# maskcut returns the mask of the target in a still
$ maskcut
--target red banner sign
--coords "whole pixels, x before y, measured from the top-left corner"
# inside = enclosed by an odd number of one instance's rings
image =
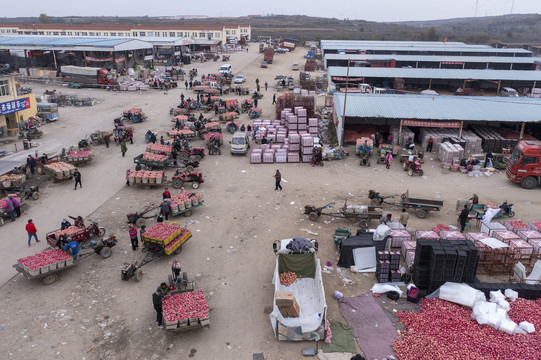
[[[401,122],[403,126],[424,127],[447,128],[460,128],[460,122],[440,121],[431,121],[415,120],[411,120],[405,119]]]

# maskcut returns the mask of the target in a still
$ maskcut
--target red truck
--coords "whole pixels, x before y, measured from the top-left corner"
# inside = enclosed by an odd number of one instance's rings
[[[541,141],[535,141],[527,140],[525,141],[520,141],[514,149],[507,165],[506,171],[506,175],[510,181],[520,184],[524,189],[532,189],[541,183]]]
[[[264,61],[268,63],[266,64],[272,64],[274,56],[274,49],[272,48],[266,48],[264,51]]]

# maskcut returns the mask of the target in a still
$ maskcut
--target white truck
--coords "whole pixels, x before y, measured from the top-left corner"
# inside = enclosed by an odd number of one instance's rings
[[[234,133],[230,142],[230,152],[232,155],[239,154],[246,155],[247,152],[250,147],[248,132],[245,132],[238,131]]]
[[[326,313],[327,307],[322,279],[322,271],[320,261],[317,257],[318,241],[299,238],[274,241],[273,248],[276,255],[276,264],[272,281],[274,286],[273,310],[270,315],[270,319],[276,338],[281,341],[300,341],[311,340],[316,341],[324,339]],[[276,302],[276,296],[279,291],[292,292],[295,300],[298,305],[298,317],[284,317]],[[295,273],[297,280],[291,284],[281,283],[280,274],[290,274]],[[299,248],[298,244],[304,245]]]

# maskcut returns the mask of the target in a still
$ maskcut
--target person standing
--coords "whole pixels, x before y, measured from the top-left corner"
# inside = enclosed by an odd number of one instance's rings
[[[193,81],[191,80],[190,79],[189,85],[190,91],[192,89],[193,85]]]
[[[185,81],[185,87],[187,91],[188,89],[188,83],[189,82]],[[181,97],[183,97],[183,94],[181,94]],[[183,100],[182,101],[183,103]]]
[[[432,152],[433,144],[434,144],[434,140],[432,136],[431,135],[427,141],[427,147],[426,151],[428,152]]]
[[[468,205],[464,205],[464,207],[460,214],[458,218],[458,220],[460,224],[461,230],[459,231],[464,232],[465,227],[469,214],[469,212]]]
[[[268,89],[268,83],[266,80],[264,84],[265,88],[265,91],[269,90]]]
[[[256,87],[257,90],[255,91],[260,92],[260,86],[258,83]]]
[[[165,200],[161,203],[160,208],[161,208],[161,212],[164,216],[166,221],[167,219],[168,221],[168,217],[170,212],[170,201],[166,200]]]
[[[73,176],[75,180],[75,186],[74,191],[75,189],[76,191],[78,183],[80,186],[81,189],[82,187],[81,178],[81,174],[76,167],[74,174],[73,175]]]
[[[172,198],[171,197],[170,190],[169,192],[168,188],[165,188],[165,189],[162,195],[163,199],[163,200],[168,199]]]
[[[141,243],[143,243],[143,235],[146,231],[146,225],[142,225],[139,232],[140,238]]]
[[[32,176],[33,174],[34,176],[36,162],[34,158],[30,155],[28,155],[27,162],[27,164],[30,170]]]
[[[273,99],[272,104],[276,104],[276,94],[273,94]]]
[[[275,180],[275,190],[281,189],[279,190],[282,191],[282,187],[280,183],[281,183],[281,174],[278,169],[276,172],[274,176]]]
[[[163,319],[162,308],[162,300],[163,296],[161,288],[157,288],[156,292],[152,294],[154,295],[152,296],[153,304],[153,305],[157,315],[156,319],[157,325],[158,323],[158,328],[163,328],[162,323]]]
[[[121,149],[122,157],[125,157],[125,153],[127,152],[127,146],[124,140],[123,140],[120,145]]]
[[[393,152],[389,151],[386,156],[386,168],[389,169],[390,169],[393,158],[392,153]]]
[[[131,185],[129,183],[129,176],[131,171],[132,170],[128,169],[126,171],[126,186],[127,186]]]
[[[138,241],[137,230],[134,225],[130,225],[129,232],[129,234],[132,246],[133,251],[137,251],[136,250],[138,247]]]
[[[106,133],[103,138],[107,149],[108,148],[109,148],[110,139],[110,135],[107,133]]]
[[[13,205],[16,216],[18,219],[21,215],[21,213],[20,204],[14,196],[12,199],[11,197],[11,201]]]
[[[26,226],[26,230],[28,234],[28,245],[30,248],[31,244],[31,238],[34,237],[36,241],[36,242],[40,242],[40,241],[37,236],[37,230],[34,224],[32,219],[29,219],[27,224]]]
[[[405,208],[402,209],[402,214],[400,216],[400,222],[405,228],[407,227],[407,223],[409,219],[409,214],[407,213]]]
[[[15,221],[14,206],[12,202],[11,198],[8,197],[8,200],[4,208],[8,210],[7,211],[10,217],[12,223],[13,222]]]
[[[255,81],[257,86],[259,86],[259,80],[257,77]]]

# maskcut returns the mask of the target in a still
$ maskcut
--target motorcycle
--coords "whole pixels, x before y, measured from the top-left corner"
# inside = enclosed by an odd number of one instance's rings
[[[503,216],[514,217],[515,213],[513,209],[513,205],[515,204],[508,204],[507,201],[505,201],[498,207],[500,208],[500,212]]]

